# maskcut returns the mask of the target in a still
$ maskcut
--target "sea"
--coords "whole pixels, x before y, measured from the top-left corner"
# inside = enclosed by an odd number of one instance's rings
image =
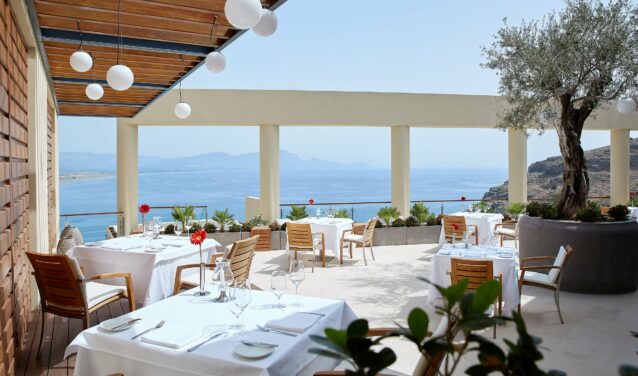
[[[259,196],[259,170],[224,171],[211,169],[211,170],[140,173],[138,180],[139,202],[152,206],[194,205],[206,205],[209,219],[215,209],[229,209],[237,220],[245,220],[244,200],[246,196]],[[339,171],[280,171],[281,204],[303,204],[313,199],[315,203],[337,203],[390,201],[390,169],[355,169]],[[104,239],[107,225],[118,223],[115,215],[97,215],[66,218],[63,214],[116,211],[116,176],[105,177],[61,181],[60,186],[60,223],[62,228],[67,223],[80,228],[86,241],[95,241]],[[479,199],[493,186],[501,184],[507,179],[507,168],[425,168],[411,170],[411,200],[457,200],[463,196],[469,199]],[[328,208],[348,210],[356,221],[364,221],[374,216],[382,204],[354,205],[350,204],[334,205],[319,206],[324,213]],[[430,211],[437,214],[454,212],[463,208],[467,203],[436,203],[428,203]],[[152,209],[150,216],[159,216],[164,221],[172,221],[169,209]],[[196,209],[196,215],[200,220],[206,217],[205,209]],[[282,206],[281,218],[285,217],[290,207]],[[316,206],[310,209],[311,216],[315,214]]]

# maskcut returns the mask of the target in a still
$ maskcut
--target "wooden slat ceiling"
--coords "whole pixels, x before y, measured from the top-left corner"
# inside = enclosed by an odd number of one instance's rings
[[[199,65],[207,53],[215,49],[223,49],[241,32],[230,25],[224,15],[224,0],[120,0],[120,19],[123,43],[120,61],[134,71],[135,81],[133,87],[123,92],[112,90],[105,82],[106,70],[117,62],[118,0],[28,0],[33,12],[36,16],[42,42],[61,115],[132,117]],[[83,73],[76,72],[70,67],[69,58],[79,45],[78,20],[84,40],[83,49],[94,57],[94,70]],[[105,94],[99,101],[92,101],[85,96],[85,86],[94,80],[103,84]],[[286,0],[261,0],[264,6],[274,10]],[[216,25],[211,41],[211,27],[216,16]]]

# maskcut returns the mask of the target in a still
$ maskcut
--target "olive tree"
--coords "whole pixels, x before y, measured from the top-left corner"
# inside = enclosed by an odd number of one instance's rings
[[[635,97],[638,79],[638,8],[626,0],[612,0],[608,2],[581,0],[567,0],[563,10],[549,14],[539,21],[522,22],[521,26],[509,26],[506,21],[495,37],[491,46],[482,48],[486,61],[482,66],[495,70],[500,78],[500,92],[510,104],[501,116],[500,128],[533,129],[542,131],[553,126],[557,131],[563,164],[563,185],[557,204],[559,211],[564,218],[572,218],[577,211],[586,204],[589,187],[589,178],[581,142],[581,136],[585,122],[595,110],[621,97]]]

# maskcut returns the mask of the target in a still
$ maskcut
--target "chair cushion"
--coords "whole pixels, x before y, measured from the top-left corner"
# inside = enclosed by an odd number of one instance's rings
[[[524,275],[524,281],[527,281],[546,285],[550,286],[554,286],[555,285],[550,279],[549,275],[544,273],[537,272],[531,271],[526,271]]]
[[[505,228],[501,227],[496,230],[495,233],[499,235],[503,235],[512,237],[516,237],[516,233],[514,229]]]
[[[363,235],[352,234],[348,234],[344,236],[344,241],[348,241],[363,242],[364,238]]]
[[[566,249],[562,246],[561,246],[558,253],[553,265],[556,266],[563,266],[564,263],[567,255]],[[557,282],[560,271],[560,269],[551,269],[548,274],[549,276],[550,281],[554,284]]]
[[[95,282],[87,282],[85,285],[87,302],[89,309],[102,302],[112,297],[127,291],[125,286],[111,285]]]

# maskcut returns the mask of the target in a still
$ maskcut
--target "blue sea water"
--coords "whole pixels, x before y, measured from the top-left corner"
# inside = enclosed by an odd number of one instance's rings
[[[155,206],[169,206],[179,204],[208,205],[208,216],[212,215],[213,210],[227,208],[240,220],[244,220],[244,200],[246,196],[259,196],[259,170],[224,171],[214,170],[197,171],[145,173],[139,175],[139,202]],[[349,171],[281,171],[281,203],[306,203],[311,197],[317,203],[330,202],[390,201],[390,171],[385,169],[365,169]],[[492,186],[500,184],[507,179],[507,171],[503,168],[474,168],[412,169],[411,174],[411,200],[435,200],[458,199],[462,196],[479,199]],[[60,210],[61,214],[109,211],[116,211],[116,177],[93,179],[64,181],[60,185]],[[103,240],[107,224],[116,224],[116,215],[69,217],[70,223],[80,228],[86,241]],[[352,212],[356,221],[363,221],[373,216],[381,205],[371,204],[367,205],[331,205],[336,209],[344,208]],[[169,209],[154,209],[150,216],[161,216],[164,221],[171,220]],[[445,203],[444,212],[452,212],[460,209],[460,203]],[[442,204],[433,202],[430,206],[432,212],[440,213]],[[198,210],[197,215],[203,219],[204,210]],[[60,222],[63,227],[67,220],[62,217]],[[283,207],[283,217],[287,208]]]

